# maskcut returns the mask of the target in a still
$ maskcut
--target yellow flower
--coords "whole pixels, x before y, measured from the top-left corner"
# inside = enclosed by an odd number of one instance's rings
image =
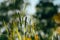
[[[37,34],[35,36],[35,40],[39,40],[39,38]]]

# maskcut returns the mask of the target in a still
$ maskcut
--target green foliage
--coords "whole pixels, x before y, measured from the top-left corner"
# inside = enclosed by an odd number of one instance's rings
[[[53,29],[51,28],[55,29],[55,23],[53,19],[53,16],[57,14],[57,6],[53,5],[53,3],[40,1],[40,3],[36,6],[37,10],[36,14],[33,16],[33,17],[37,19],[36,21],[37,21],[38,19],[39,23],[36,22],[36,23],[35,30],[38,31],[42,30],[45,34],[48,34],[48,38],[44,39],[41,37],[41,34],[40,36],[41,40],[50,40],[52,39],[50,37],[52,36],[53,32],[51,29]],[[49,38],[50,38],[50,39],[49,39]]]
[[[4,35],[4,34],[0,36],[0,40],[8,40],[8,39],[7,35]]]
[[[34,18],[38,19],[40,23],[36,23],[37,26],[37,28],[40,28],[40,29],[48,29],[54,27],[53,25],[54,25],[53,19],[52,19],[55,14],[57,13],[57,6],[54,6],[53,3],[49,3],[49,2],[43,2],[42,1],[35,7],[40,9],[40,11],[37,11],[36,15],[35,16],[33,16]],[[43,19],[46,20],[47,22],[46,22],[47,25],[45,28],[44,23],[41,22]],[[40,5],[41,4],[41,5]],[[37,9],[38,10],[38,9]]]
[[[41,2],[35,7],[40,9],[40,11],[37,11],[36,15],[39,15],[37,16],[41,15],[41,16],[40,20],[42,18],[47,19],[52,18],[54,14],[55,15],[57,12],[57,6],[54,6],[53,3],[45,2]]]

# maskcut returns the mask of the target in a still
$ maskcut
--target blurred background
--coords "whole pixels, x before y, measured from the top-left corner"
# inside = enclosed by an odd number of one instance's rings
[[[60,0],[0,0],[0,40],[60,40]]]

